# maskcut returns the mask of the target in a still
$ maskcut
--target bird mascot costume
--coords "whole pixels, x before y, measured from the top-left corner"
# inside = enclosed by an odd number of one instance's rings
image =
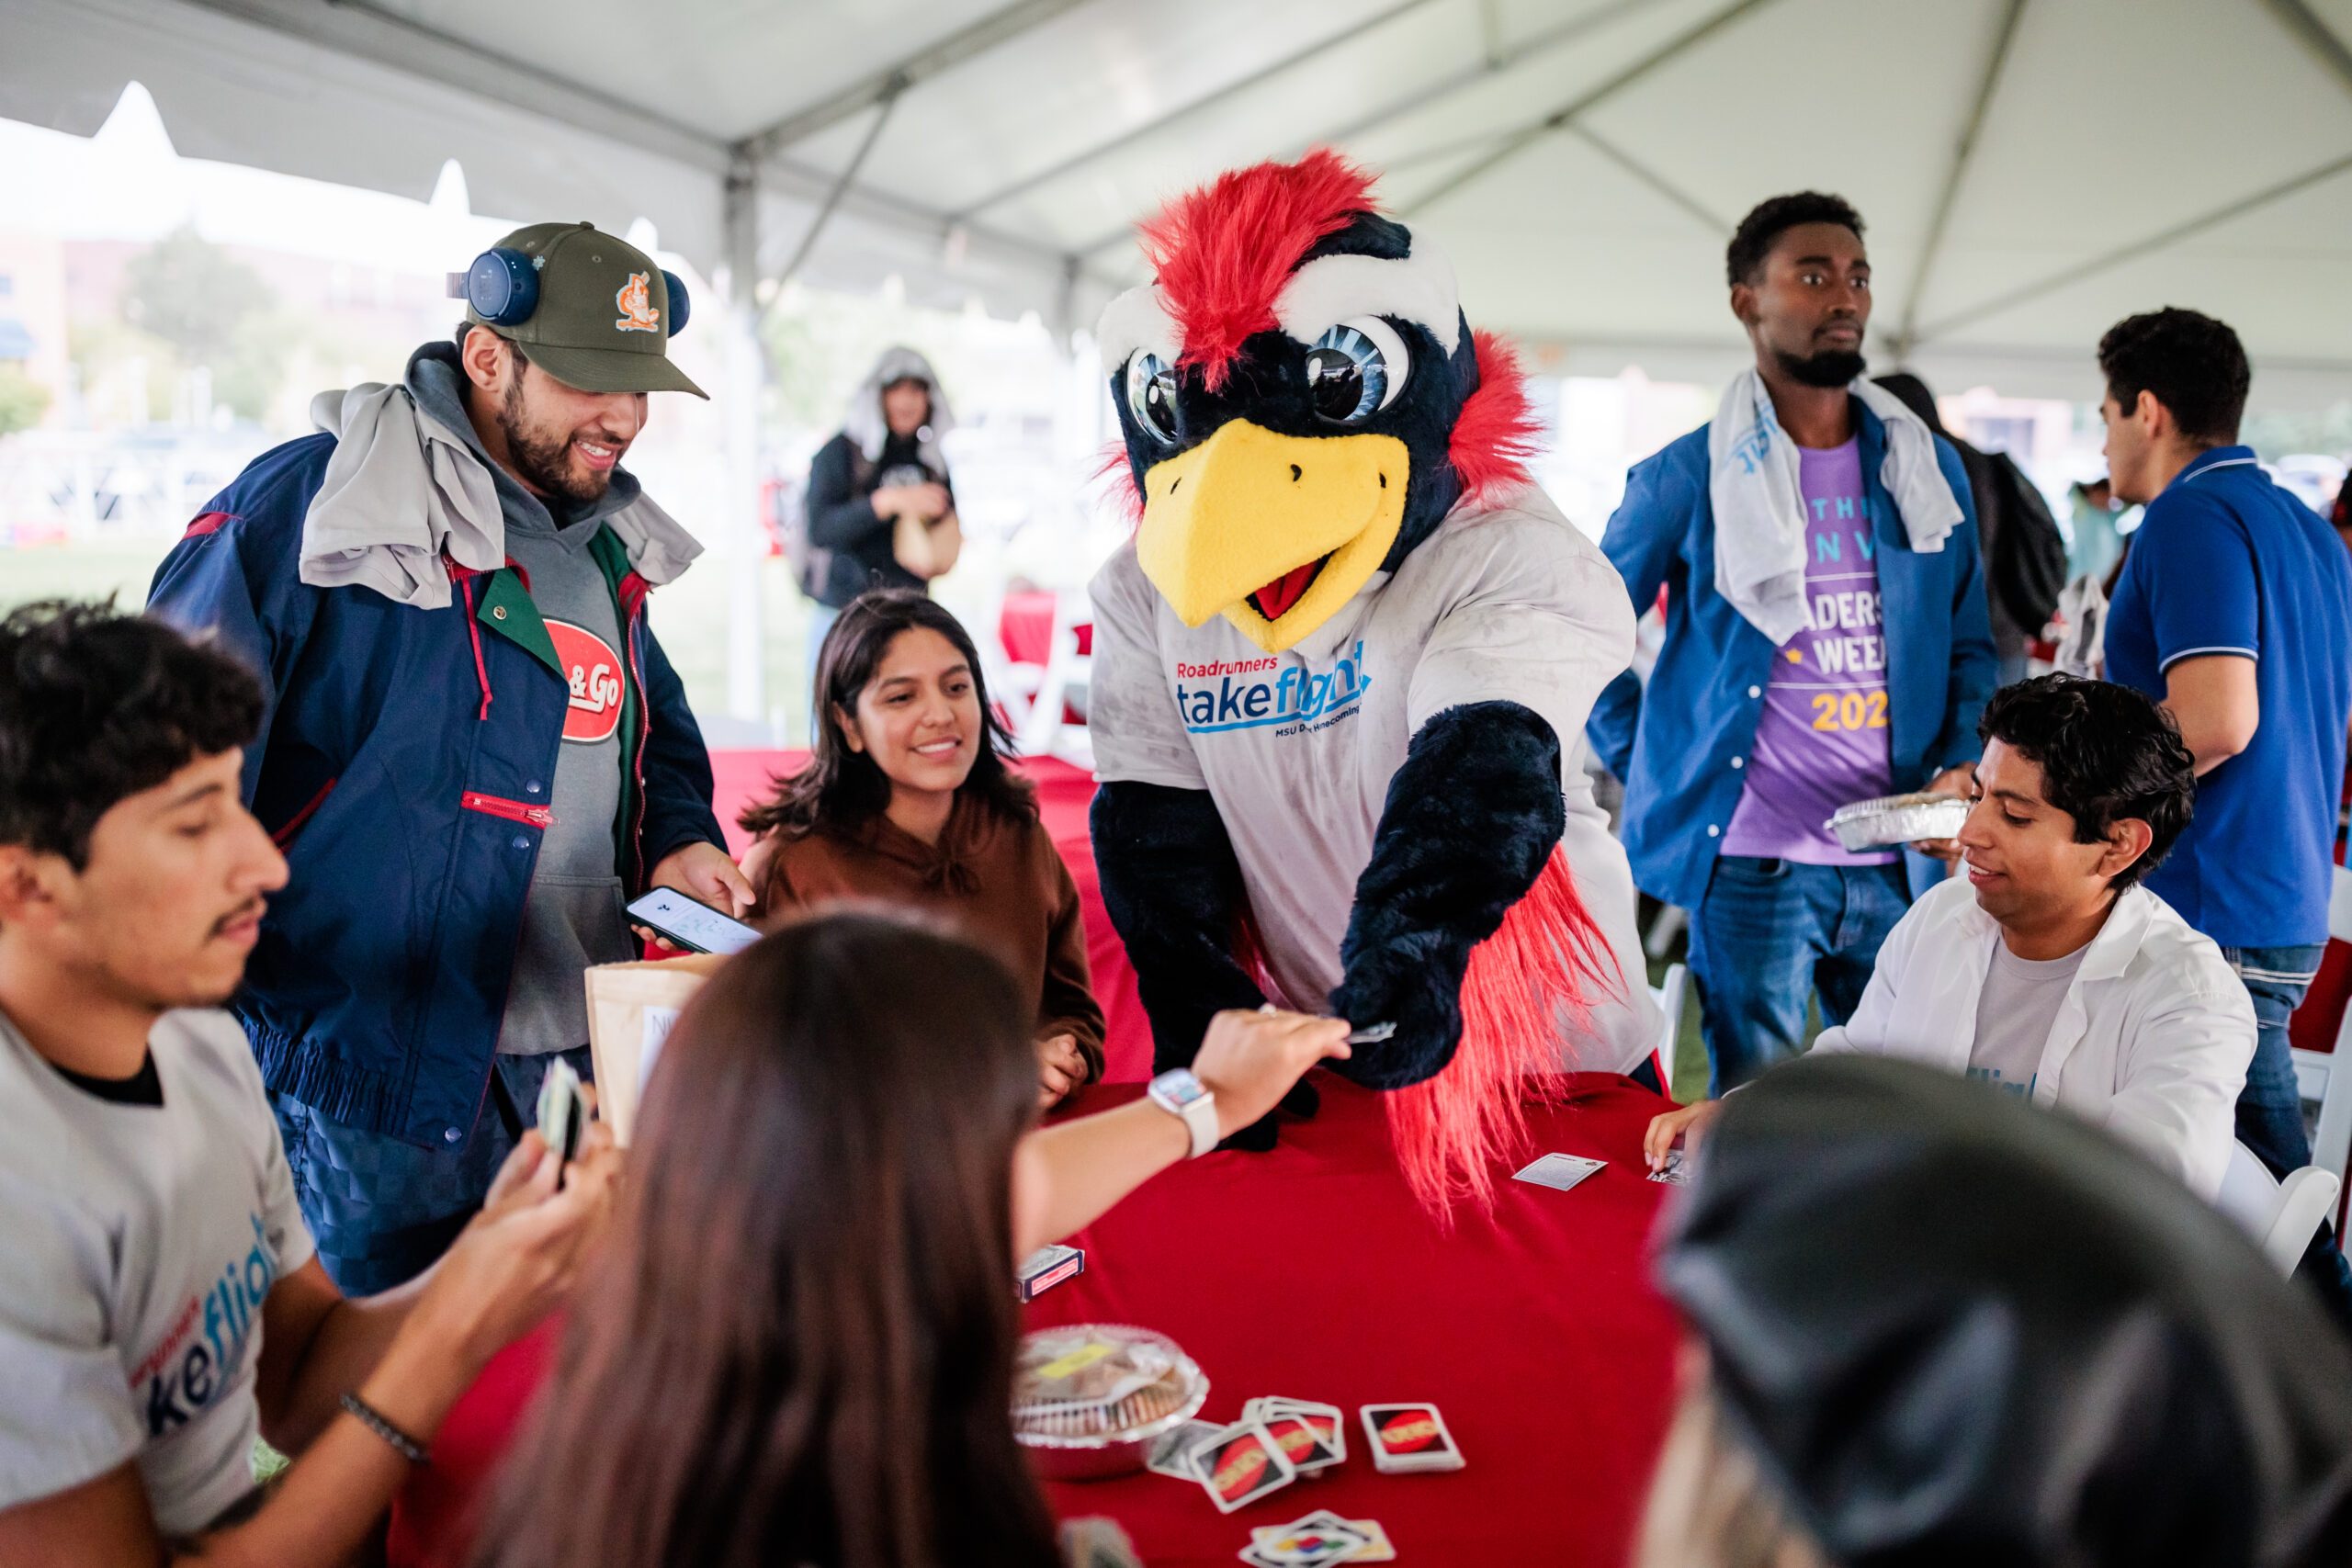
[[[1374,207],[1367,174],[1320,150],[1295,164],[1242,168],[1174,201],[1139,231],[1154,280],[1113,300],[1098,330],[1125,442],[1111,462],[1138,527],[1097,575],[1090,720],[1101,784],[1091,822],[1102,891],[1153,1025],[1157,1071],[1191,1063],[1213,1012],[1267,1002],[1340,1016],[1373,1034],[1339,1070],[1384,1091],[1398,1162],[1419,1197],[1442,1220],[1460,1199],[1490,1203],[1495,1164],[1522,1141],[1525,1079],[1569,1068],[1629,1071],[1655,1048],[1658,1024],[1634,932],[1631,874],[1581,768],[1582,728],[1596,694],[1629,663],[1635,619],[1619,574],[1531,481],[1524,465],[1537,429],[1510,350],[1465,323],[1447,262]],[[1272,1118],[1235,1142],[1270,1147]]]

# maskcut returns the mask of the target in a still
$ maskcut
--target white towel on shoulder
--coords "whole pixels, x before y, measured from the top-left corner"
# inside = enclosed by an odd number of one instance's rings
[[[1798,447],[1781,426],[1760,374],[1751,367],[1727,388],[1709,433],[1709,491],[1715,533],[1715,588],[1736,611],[1778,646],[1805,627],[1804,588],[1808,532],[1800,488]],[[1912,550],[1937,553],[1963,513],[1937,461],[1932,431],[1894,395],[1860,378],[1848,389],[1883,422],[1888,440],[1881,478],[1898,508]]]
[[[444,556],[474,571],[492,571],[504,564],[503,513],[492,477],[462,437],[423,411],[401,386],[369,383],[314,397],[310,410],[316,427],[337,436],[337,445],[305,518],[298,567],[301,581],[319,587],[364,586],[400,603],[429,609],[446,607],[451,595]]]

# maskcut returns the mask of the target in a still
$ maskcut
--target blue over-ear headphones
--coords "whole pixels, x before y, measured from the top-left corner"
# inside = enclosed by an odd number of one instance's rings
[[[530,319],[538,302],[539,280],[536,258],[514,248],[497,247],[479,254],[463,276],[463,299],[483,321],[493,326],[516,326]],[[670,312],[669,335],[674,338],[688,323],[692,308],[686,285],[678,275],[662,268]]]

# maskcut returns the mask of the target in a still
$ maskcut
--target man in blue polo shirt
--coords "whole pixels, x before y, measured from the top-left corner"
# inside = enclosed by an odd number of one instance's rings
[[[2234,444],[2251,376],[2241,344],[2228,325],[2191,310],[2168,309],[2123,320],[2100,341],[2107,455],[2116,496],[2147,506],[2115,590],[2105,639],[2109,676],[2159,699],[2176,717],[2200,779],[2194,816],[2170,858],[2146,885],[2222,948],[2250,992],[2259,1026],[2257,1048],[2238,1108],[2237,1135],[2279,1175],[2310,1162],[2286,1024],[2317,969],[2325,942],[2336,807],[2352,713],[2352,558],[2323,521],[2265,474],[2249,447]],[[2346,1322],[2352,1322],[2352,1279],[2331,1245],[2305,1268]]]
[[[1646,694],[1629,674],[1611,685],[1587,725],[1596,753],[1627,786],[1623,837],[1640,887],[1690,910],[1690,958],[1717,1096],[1802,1048],[1814,996],[1826,1023],[1844,1023],[1861,998],[1882,942],[1917,893],[1898,847],[1849,852],[1825,829],[1831,813],[1852,801],[1930,787],[1965,797],[1981,747],[1975,729],[1996,675],[1969,486],[1958,454],[1896,398],[1865,378],[1861,344],[1871,304],[1861,217],[1840,197],[1807,191],[1764,201],[1744,219],[1726,250],[1730,308],[1752,341],[1756,363],[1735,378],[1713,421],[1635,467],[1601,543],[1640,609],[1668,592],[1666,637]]]

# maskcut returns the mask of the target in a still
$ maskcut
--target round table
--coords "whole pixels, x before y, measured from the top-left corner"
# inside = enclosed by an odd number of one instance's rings
[[[1642,1130],[1666,1101],[1612,1075],[1579,1076],[1561,1103],[1530,1107],[1530,1155],[1556,1150],[1606,1159],[1609,1167],[1566,1193],[1503,1179],[1492,1216],[1463,1212],[1449,1235],[1423,1215],[1395,1169],[1379,1095],[1320,1074],[1324,1107],[1312,1122],[1287,1122],[1272,1154],[1219,1153],[1163,1173],[1071,1242],[1086,1250],[1086,1271],[1026,1307],[1029,1326],[1098,1321],[1138,1324],[1169,1334],[1199,1361],[1213,1383],[1204,1419],[1233,1420],[1250,1397],[1276,1394],[1342,1406],[1349,1424],[1346,1464],[1222,1516],[1200,1486],[1151,1473],[1047,1487],[1057,1514],[1117,1518],[1152,1568],[1231,1563],[1251,1532],[1323,1507],[1383,1523],[1403,1564],[1561,1563],[1609,1568],[1624,1562],[1670,1410],[1676,1325],[1647,1275],[1647,1241],[1667,1187],[1645,1180],[1638,1158]],[[462,1555],[463,1519],[551,1359],[552,1331],[545,1330],[502,1356],[449,1416],[426,1468],[394,1507],[390,1562],[453,1562]],[[1468,1461],[1459,1472],[1382,1475],[1366,1452],[1358,1405],[1408,1401],[1437,1404]],[[1080,1110],[1106,1109],[1140,1092],[1120,1084],[1090,1090]]]

